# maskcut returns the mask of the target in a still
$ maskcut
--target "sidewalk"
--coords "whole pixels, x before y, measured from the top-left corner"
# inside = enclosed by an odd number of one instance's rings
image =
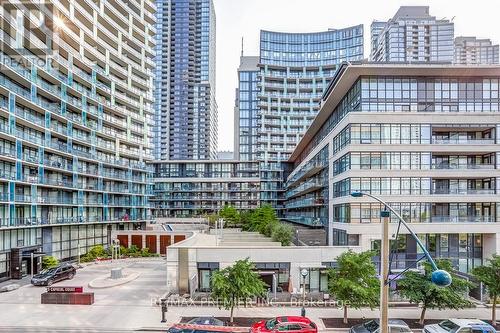
[[[31,275],[28,275],[19,280],[15,279],[11,279],[3,282],[0,282],[0,287],[1,289],[4,285],[5,286],[13,284],[17,284],[21,287],[27,285],[29,285],[31,282]]]

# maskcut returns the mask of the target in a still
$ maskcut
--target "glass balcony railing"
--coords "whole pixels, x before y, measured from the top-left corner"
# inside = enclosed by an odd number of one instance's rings
[[[315,227],[321,227],[327,224],[327,218],[321,217],[314,217],[294,216],[285,216],[284,219],[285,220],[295,223]]]
[[[496,222],[496,218],[492,216],[476,215],[452,216],[446,215],[447,216],[437,215],[432,215],[430,221],[431,223],[436,222],[452,223],[461,222],[465,223],[470,222]]]
[[[436,189],[433,189],[431,193],[433,194],[440,195],[468,195],[466,194],[473,195],[479,195],[483,194],[487,195],[496,194],[496,190],[494,189],[469,189],[449,188],[440,188]]]
[[[285,195],[286,198],[289,198],[314,191],[315,191],[324,187],[325,187],[325,185],[321,180],[317,179],[311,179],[307,181],[292,189],[293,190],[288,190]]]
[[[460,138],[440,139],[434,139],[433,137],[432,142],[434,144],[461,144],[474,145],[474,144],[478,145],[491,144],[495,144],[495,140],[493,139],[474,139]]]
[[[478,164],[474,163],[464,164],[441,163],[438,164],[434,163],[431,165],[432,169],[495,169],[495,164],[485,163]]]
[[[295,200],[291,202],[287,202],[285,205],[286,210],[287,209],[302,208],[308,207],[321,206],[325,205],[325,203],[324,199],[320,198],[308,198],[300,200]]]

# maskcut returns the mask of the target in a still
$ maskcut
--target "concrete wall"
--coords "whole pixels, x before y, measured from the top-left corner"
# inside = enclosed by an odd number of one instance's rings
[[[194,245],[197,237],[192,238],[171,247],[167,253],[167,282],[168,290],[174,293],[178,293],[180,286],[185,285],[185,281],[180,282],[179,251],[188,248],[188,262],[189,279],[197,275],[197,262],[215,262],[219,263],[221,269],[231,265],[236,261],[247,258],[254,262],[266,262],[275,263],[279,262],[290,263],[290,275],[292,287],[299,288],[300,284],[300,270],[303,268],[312,268],[321,266],[321,262],[329,262],[333,261],[342,253],[350,249],[356,252],[360,252],[362,248],[358,246],[352,247],[343,246],[335,247],[320,246],[314,247],[277,247],[273,246],[269,247],[214,246],[198,246]],[[192,248],[189,244],[193,244]]]

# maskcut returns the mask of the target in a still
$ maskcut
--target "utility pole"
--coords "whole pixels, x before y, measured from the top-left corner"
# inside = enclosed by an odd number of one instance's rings
[[[388,281],[389,269],[389,251],[390,247],[389,242],[389,222],[390,212],[384,209],[380,213],[383,220],[382,226],[381,249],[381,259],[380,266],[381,264],[380,273],[380,288],[381,292],[380,297],[380,333],[389,333],[388,322],[388,309],[389,287]]]

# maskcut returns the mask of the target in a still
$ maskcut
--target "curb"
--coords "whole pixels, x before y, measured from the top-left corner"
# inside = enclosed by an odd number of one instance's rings
[[[130,282],[138,278],[141,274],[142,273],[137,272],[133,272],[129,274],[129,276],[122,280],[116,281],[117,282],[110,285],[98,286],[94,285],[96,281],[104,279],[102,278],[104,277],[99,277],[94,279],[88,283],[88,286],[93,289],[103,289],[110,288],[122,285]],[[106,274],[105,280],[108,276]]]

